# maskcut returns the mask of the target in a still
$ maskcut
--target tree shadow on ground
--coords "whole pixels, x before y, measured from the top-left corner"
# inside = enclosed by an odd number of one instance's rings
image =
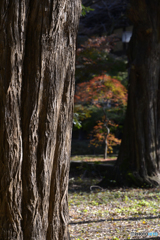
[[[121,187],[116,185],[112,180],[107,180],[111,182],[105,187],[103,187],[99,186],[99,184],[102,180],[103,179],[97,176],[93,177],[92,175],[91,177],[87,176],[84,178],[83,179],[83,174],[76,177],[73,177],[69,179],[69,193],[89,193],[93,192],[95,193],[101,191],[107,191],[105,190],[115,191],[120,189],[124,191],[127,191],[127,189],[139,189],[141,188],[134,186],[136,187],[130,186],[132,187]],[[153,192],[155,194],[151,196],[153,197],[147,196],[146,195],[146,200],[153,199],[154,195],[156,198],[156,193],[159,192],[160,188],[158,187],[153,188],[147,187],[143,187],[143,189],[149,192]],[[141,200],[142,199],[140,195],[137,199],[137,200]]]
[[[68,224],[73,225],[80,224],[95,223],[109,221],[113,222],[122,221],[120,222],[127,221],[132,221],[143,220],[144,218],[144,217],[133,217],[131,218],[115,219],[112,218],[108,219],[102,219],[90,221],[85,221],[71,222]],[[160,214],[159,216],[147,216],[149,217],[145,216],[145,218],[146,219],[156,219],[160,218]]]
[[[119,181],[121,175],[123,174],[118,171],[115,171],[115,161],[111,160],[113,161],[99,162],[91,162],[75,161],[71,161],[70,172],[70,192],[90,192],[90,191],[92,187],[90,186],[94,185],[93,189],[94,188],[105,189],[130,188],[135,188],[139,187],[141,188],[148,189],[155,188],[155,186],[152,186],[144,183],[144,184],[137,185],[133,183],[129,177],[127,181],[124,185],[121,181]],[[73,184],[72,179],[74,179],[74,187]],[[77,181],[77,179],[81,179],[81,181]]]
[[[109,222],[118,222],[133,221],[143,220],[144,218],[143,216],[143,218],[141,217],[135,217],[130,218],[116,219],[102,219],[90,221],[83,221],[73,222],[73,221],[68,224],[71,225],[76,225],[89,224],[94,223]],[[149,217],[145,216],[145,218],[146,219],[156,219],[160,218],[160,214],[159,216],[147,216]],[[152,240],[156,239],[160,239],[160,237],[149,237],[151,238],[147,238],[147,239],[151,240],[154,239]],[[135,238],[135,236],[133,236],[134,238],[132,239],[137,240],[139,240],[139,238]],[[131,229],[131,234],[132,232],[134,233],[132,234],[137,233],[135,232],[132,230]],[[146,239],[146,237],[140,239],[145,240],[146,240]],[[150,234],[149,233],[149,232],[147,233],[145,230],[146,234]],[[127,237],[126,240],[128,239]]]

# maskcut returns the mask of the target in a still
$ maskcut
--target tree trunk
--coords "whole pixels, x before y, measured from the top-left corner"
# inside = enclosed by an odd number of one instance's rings
[[[160,184],[160,13],[160,0],[154,0],[150,1],[146,0],[138,1],[140,0],[131,0],[131,7],[129,13],[131,19],[134,25],[133,34],[130,42],[128,54],[130,67],[129,78],[129,85],[128,106],[126,116],[126,124],[125,124],[123,137],[117,165],[123,173],[128,172],[128,177],[138,184],[143,185],[145,182],[153,185]]]
[[[107,159],[107,154],[108,146],[107,141],[107,137],[108,133],[105,137],[105,146],[104,155],[104,159]]]
[[[0,7],[0,120],[0,240],[54,240],[69,239],[68,230],[68,183],[70,148],[73,106],[74,86],[75,56],[76,37],[81,7],[80,0],[34,0],[30,1],[18,0],[0,0]]]

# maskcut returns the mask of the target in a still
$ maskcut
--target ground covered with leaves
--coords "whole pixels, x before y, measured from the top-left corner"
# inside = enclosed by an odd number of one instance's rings
[[[116,239],[160,239],[160,188],[149,189],[131,188],[127,189],[127,188],[104,189],[93,186],[100,180],[98,179],[82,179],[78,177],[76,178],[71,178],[69,186],[69,200],[70,220],[70,224],[69,226],[71,239],[79,240]]]

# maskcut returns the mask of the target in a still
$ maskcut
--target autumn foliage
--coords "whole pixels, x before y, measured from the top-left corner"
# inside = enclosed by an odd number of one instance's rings
[[[107,153],[112,152],[112,146],[120,144],[120,140],[114,136],[113,132],[110,132],[110,128],[112,129],[117,127],[118,125],[110,118],[108,116],[109,111],[113,111],[113,109],[119,109],[125,107],[127,104],[127,92],[126,88],[122,85],[120,81],[109,76],[105,74],[93,78],[87,82],[79,83],[76,88],[75,101],[75,105],[77,112],[81,110],[81,108],[90,108],[91,105],[97,108],[101,108],[103,111],[103,116],[97,123],[94,127],[92,133],[92,138],[90,144],[97,146],[105,142],[107,146]],[[79,108],[76,107],[79,106]]]
[[[76,83],[92,80],[94,76],[99,76],[106,71],[107,71],[108,75],[112,76],[116,76],[119,75],[119,77],[125,78],[127,77],[122,77],[126,71],[126,65],[124,60],[113,57],[110,53],[116,43],[116,37],[112,35],[113,36],[94,37],[90,38],[83,44],[77,49],[76,62]]]
[[[114,79],[107,75],[103,74],[103,75],[96,77],[95,77],[91,80],[87,82],[79,83],[77,86],[75,98],[75,103],[78,104],[78,103],[85,104],[93,104],[98,107],[102,107],[103,104],[107,104],[113,106],[115,106],[126,105],[127,101],[127,92],[126,88],[122,85],[120,81]]]
[[[120,144],[121,142],[121,140],[115,137],[116,136],[112,133],[108,133],[107,130],[106,126],[111,127],[111,126],[116,128],[118,125],[114,123],[114,122],[110,120],[106,121],[105,116],[103,116],[101,120],[97,121],[97,125],[95,125],[93,130],[91,134],[92,134],[93,137],[91,141],[90,139],[90,144],[95,146],[96,147],[100,146],[104,141],[105,143],[105,137],[107,140],[107,153],[113,153],[113,149],[112,147]]]
[[[123,119],[124,114],[127,103],[127,73],[125,60],[117,58],[110,53],[116,43],[117,40],[113,34],[112,36],[93,37],[89,39],[77,49],[76,66],[76,91],[75,98],[74,121],[74,126],[77,128],[82,128],[90,134],[91,144],[97,147],[104,142],[107,147],[107,152],[112,152],[112,146],[120,143],[119,139],[115,137],[115,134],[120,118]]]

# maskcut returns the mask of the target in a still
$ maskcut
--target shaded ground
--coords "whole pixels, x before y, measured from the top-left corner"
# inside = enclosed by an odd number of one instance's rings
[[[80,177],[83,179],[87,177],[92,178],[97,178],[103,179],[103,177],[107,175],[111,181],[112,180],[112,176],[111,178],[110,173],[112,173],[114,164],[115,164],[117,158],[115,156],[111,158],[105,159],[102,158],[102,156],[94,156],[87,155],[89,156],[75,156],[71,158],[70,171],[70,178],[76,177]]]
[[[85,169],[83,167],[79,172],[79,177],[73,176],[74,168],[72,171],[69,186],[69,198],[70,220],[70,231],[71,239],[80,240],[87,239],[89,240],[106,239],[160,239],[160,188],[149,189],[131,188],[108,188],[106,189],[94,187],[95,184],[99,182],[101,178],[95,174],[95,178],[92,173],[88,173],[89,177],[84,176]]]

